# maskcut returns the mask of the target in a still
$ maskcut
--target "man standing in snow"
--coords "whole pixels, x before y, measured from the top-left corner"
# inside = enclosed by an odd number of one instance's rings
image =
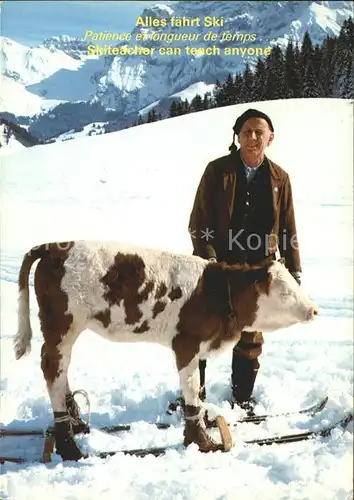
[[[261,111],[249,109],[238,118],[233,128],[234,134],[229,155],[217,159],[209,163],[199,183],[189,223],[189,228],[195,255],[215,262],[261,264],[274,259],[277,249],[285,260],[285,264],[300,285],[301,267],[296,234],[296,229],[291,186],[288,174],[265,156],[265,150],[274,140],[274,129],[271,119]],[[232,402],[251,412],[254,406],[252,394],[259,367],[258,358],[262,351],[263,337],[261,332],[243,332],[240,340],[233,350],[232,367]],[[205,377],[206,361],[200,361],[201,399],[205,399]],[[237,134],[240,150],[234,143]]]

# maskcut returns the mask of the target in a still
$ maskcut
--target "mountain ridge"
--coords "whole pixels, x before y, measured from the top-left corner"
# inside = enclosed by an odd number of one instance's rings
[[[64,35],[45,39],[39,47],[29,48],[7,38],[1,41],[5,93],[0,102],[2,114],[7,112],[29,123],[33,120],[35,133],[48,138],[91,122],[106,122],[108,116],[124,124],[152,103],[167,100],[200,82],[209,86],[242,68],[246,62],[253,64],[256,58],[244,57],[207,56],[203,57],[182,55],[173,57],[155,56],[87,56],[88,41]],[[257,39],[244,45],[248,47],[267,44],[285,47],[289,39],[299,42],[307,29],[315,45],[326,37],[338,35],[342,20],[353,14],[352,3],[347,1],[333,2],[197,2],[177,2],[171,5],[160,4],[146,7],[141,13],[142,17],[148,16],[160,19],[173,15],[197,18],[209,15],[225,18],[224,27],[212,29],[219,34],[223,31],[256,33]],[[168,27],[149,28],[132,26],[132,41],[137,34],[150,33],[178,33],[179,28]],[[203,45],[203,36],[210,28],[199,27],[183,28],[183,33],[200,33],[201,43],[194,43],[196,47]],[[143,46],[153,46],[157,49],[162,46],[161,42],[148,40],[139,42]],[[65,109],[65,117],[62,124],[53,123]],[[15,92],[21,92],[22,98],[20,102],[14,99]],[[72,107],[72,119],[67,109]],[[215,45],[223,46],[219,39]],[[80,119],[74,118],[79,113]]]

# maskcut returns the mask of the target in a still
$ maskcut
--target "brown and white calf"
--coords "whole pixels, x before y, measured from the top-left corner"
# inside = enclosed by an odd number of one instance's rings
[[[73,439],[73,433],[83,430],[78,419],[73,427],[73,414],[76,410],[68,384],[67,374],[73,345],[82,331],[89,329],[112,341],[131,342],[155,342],[173,349],[179,374],[181,390],[185,401],[185,444],[196,442],[202,451],[216,450],[218,446],[206,433],[200,409],[198,362],[228,346],[232,347],[239,341],[241,330],[269,332],[298,323],[311,321],[316,313],[315,307],[303,293],[282,262],[275,261],[264,267],[244,267],[208,262],[198,257],[177,254],[111,243],[77,241],[45,244],[33,249],[24,256],[19,275],[19,299],[18,332],[15,338],[15,351],[17,360],[30,350],[32,333],[30,324],[29,301],[29,274],[32,264],[40,258],[34,277],[35,291],[39,307],[39,316],[44,340],[41,365],[48,389],[54,415],[57,452],[65,459],[78,459],[82,456]]]

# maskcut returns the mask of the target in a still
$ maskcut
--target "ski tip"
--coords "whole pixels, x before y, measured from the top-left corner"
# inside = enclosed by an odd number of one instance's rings
[[[224,417],[222,416],[216,416],[216,421],[220,434],[223,447],[223,451],[227,452],[231,450],[233,443],[231,433],[228,425]]]
[[[354,416],[353,413],[348,414],[345,418],[344,418],[342,422],[342,426],[345,428],[350,422],[354,420]]]
[[[325,396],[322,400],[318,405],[317,407],[318,411],[320,411],[327,405],[329,398],[328,396]]]

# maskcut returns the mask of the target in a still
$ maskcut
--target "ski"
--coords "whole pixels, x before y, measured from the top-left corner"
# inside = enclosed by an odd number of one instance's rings
[[[267,420],[271,418],[282,417],[286,417],[300,415],[314,415],[318,413],[324,409],[328,401],[328,395],[316,403],[306,408],[292,411],[288,412],[276,413],[248,416],[243,418],[238,421],[238,423],[259,423]]]
[[[288,434],[281,436],[274,436],[267,438],[260,438],[252,440],[243,441],[242,444],[263,446],[265,445],[293,443],[321,437],[328,437],[333,430],[337,428],[341,428],[344,430],[353,419],[353,414],[349,414],[344,417],[333,424],[322,429],[293,434]],[[167,447],[165,448],[158,448],[131,450],[123,450],[122,453],[138,456],[144,456],[151,454],[158,456],[165,454],[168,450],[175,449],[175,447]],[[119,452],[103,452],[99,454],[100,458],[105,458],[111,456]]]
[[[14,437],[37,436],[45,436],[48,430],[44,429],[21,429],[11,428],[9,429],[0,429],[0,437]],[[132,428],[132,424],[118,424],[118,425],[102,427],[95,427],[94,429],[102,432],[111,433],[119,432],[124,431],[130,431]],[[173,426],[173,424],[156,422],[157,423],[148,423],[153,425],[162,430],[167,429]]]
[[[234,423],[253,423],[258,424],[271,418],[282,417],[295,416],[299,414],[308,415],[314,415],[324,409],[328,401],[328,395],[315,404],[306,408],[289,412],[249,416],[239,419]],[[39,429],[14,429],[0,429],[0,437],[21,436],[45,436],[47,430]],[[120,424],[116,425],[100,427],[94,428],[102,432],[111,433],[129,431],[132,429],[132,424]],[[150,424],[162,430],[169,428],[176,424],[158,422]]]
[[[100,453],[85,456],[84,458],[99,458],[104,459],[117,454],[122,453],[128,455],[140,457],[144,457],[148,455],[153,455],[157,457],[166,454],[167,450],[177,449],[176,445],[169,447],[163,447],[140,449],[122,450],[114,451],[98,452]],[[17,457],[10,457],[0,456],[0,464],[4,464],[6,462],[16,463],[20,464],[33,462],[23,458]],[[34,464],[39,461],[33,461]],[[178,445],[179,447],[182,445]]]
[[[308,431],[300,433],[283,435],[284,436],[274,436],[267,438],[244,441],[245,444],[255,444],[261,446],[265,445],[278,444],[283,444],[307,440],[312,439],[318,437],[327,437],[330,435],[331,431],[337,428],[341,428],[344,430],[353,419],[353,414],[349,414],[332,424],[324,428],[312,431]]]
[[[275,436],[245,441],[241,444],[264,446],[264,445],[281,444],[285,444],[303,441],[323,437],[328,437],[333,430],[337,428],[341,428],[344,430],[353,419],[353,414],[347,414],[346,416],[330,425],[317,430],[304,432],[295,434],[289,434],[281,436]],[[143,457],[149,455],[153,455],[157,457],[165,454],[170,450],[178,450],[181,446],[181,444],[172,446],[155,448],[124,450],[102,452],[84,457],[87,458],[93,458],[97,457],[103,459],[121,453],[134,456]],[[21,463],[29,462],[28,460],[18,457],[7,457],[1,456],[0,461],[1,465],[6,462]]]

